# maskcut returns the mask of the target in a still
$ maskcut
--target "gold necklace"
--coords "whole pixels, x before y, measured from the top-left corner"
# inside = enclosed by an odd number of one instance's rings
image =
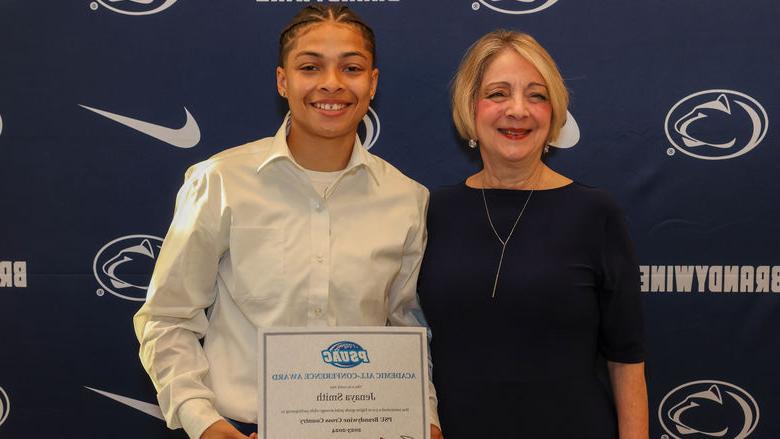
[[[501,244],[501,253],[492,291],[491,298],[495,298],[495,294],[501,270],[507,244],[511,238],[514,231],[528,204],[534,192],[534,189],[531,190],[518,216],[517,217],[509,234],[505,240],[501,238],[494,225],[490,214],[486,199],[484,188],[484,174],[482,177],[482,184],[481,191],[486,214],[490,225],[496,237]]]

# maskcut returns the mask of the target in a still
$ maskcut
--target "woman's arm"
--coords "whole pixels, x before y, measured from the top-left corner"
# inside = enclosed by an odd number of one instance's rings
[[[619,439],[648,439],[649,435],[648,406],[648,401],[644,370],[644,363],[621,363],[608,361],[607,363],[617,411],[619,434]]]

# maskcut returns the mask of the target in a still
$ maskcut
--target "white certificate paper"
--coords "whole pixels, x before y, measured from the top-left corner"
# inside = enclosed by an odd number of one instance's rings
[[[428,362],[426,329],[413,327],[331,327],[327,328],[288,328],[260,329],[258,334],[259,352],[258,364],[259,404],[258,422],[259,436],[264,439],[364,439],[429,439],[430,431],[428,419]]]

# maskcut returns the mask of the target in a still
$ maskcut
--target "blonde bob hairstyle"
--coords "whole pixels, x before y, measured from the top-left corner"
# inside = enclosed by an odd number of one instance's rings
[[[485,70],[495,55],[506,49],[512,49],[536,68],[544,80],[548,90],[552,111],[550,131],[546,143],[556,140],[566,119],[569,96],[562,77],[552,57],[534,38],[528,34],[500,29],[488,33],[472,44],[464,56],[453,80],[452,87],[452,115],[455,126],[462,139],[477,139],[475,123],[476,117],[476,105]]]

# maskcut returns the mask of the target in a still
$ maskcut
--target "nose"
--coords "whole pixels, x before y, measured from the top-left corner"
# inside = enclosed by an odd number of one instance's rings
[[[524,96],[514,96],[509,100],[507,102],[507,107],[505,113],[506,117],[517,118],[522,118],[528,115],[528,110],[526,101]]]
[[[340,91],[343,87],[341,75],[339,69],[335,68],[328,68],[323,70],[322,80],[320,84],[320,90],[329,93],[334,93]]]

